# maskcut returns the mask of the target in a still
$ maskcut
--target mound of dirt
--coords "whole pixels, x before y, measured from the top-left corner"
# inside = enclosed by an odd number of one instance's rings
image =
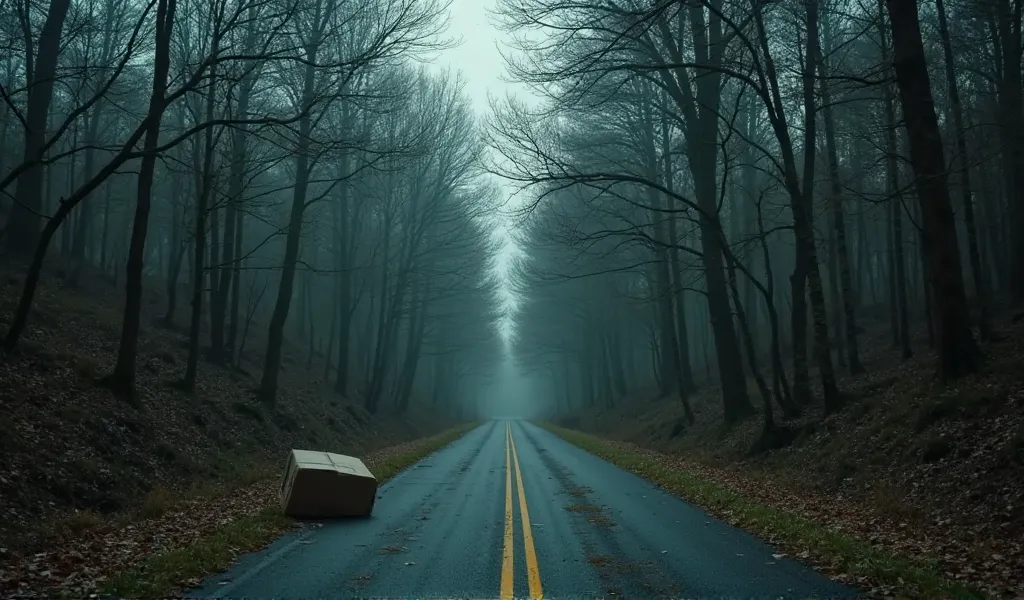
[[[0,454],[0,548],[28,549],[69,528],[85,527],[105,516],[133,511],[160,512],[167,499],[205,487],[250,483],[275,472],[290,447],[308,447],[349,454],[360,454],[439,431],[451,424],[438,417],[423,415],[369,415],[358,402],[331,393],[324,381],[324,358],[315,356],[309,369],[307,354],[286,343],[277,408],[270,409],[254,400],[260,365],[264,324],[253,322],[246,347],[251,349],[236,368],[201,362],[196,393],[186,394],[173,385],[183,375],[187,354],[187,335],[183,327],[165,328],[157,324],[164,310],[159,284],[148,281],[139,349],[137,384],[140,407],[131,407],[95,382],[112,369],[119,340],[123,294],[114,284],[94,276],[73,287],[49,273],[43,281],[26,331],[18,350],[0,358]],[[0,332],[7,329],[21,286],[20,276],[9,270],[0,283]]]

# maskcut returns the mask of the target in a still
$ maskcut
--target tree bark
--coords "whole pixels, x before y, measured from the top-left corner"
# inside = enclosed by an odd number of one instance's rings
[[[855,305],[846,232],[843,196],[835,137],[835,119],[828,84],[828,79],[823,59],[819,66],[822,74],[821,87],[830,187],[830,209],[832,216],[832,228],[835,238],[836,262],[841,293],[842,323],[837,323],[837,328],[844,332],[848,365],[850,375],[857,375],[864,372],[864,368],[860,360],[857,336],[857,328],[855,314]]]
[[[970,164],[965,134],[966,128],[946,14],[944,0],[936,0],[936,5],[940,36],[942,43],[950,107],[953,117],[956,139],[957,157],[960,163],[961,189],[964,214],[964,223],[968,240],[968,252],[978,307],[978,321],[980,337],[983,341],[988,339],[990,334],[989,319],[989,293],[987,277],[982,267],[977,234],[972,187],[970,177]]]
[[[807,297],[810,296],[816,356],[823,390],[826,413],[837,411],[843,402],[836,385],[829,343],[828,325],[813,226],[813,194],[817,106],[815,88],[818,40],[818,1],[810,0],[806,3],[807,41],[805,46],[807,59],[803,72],[804,144],[803,180],[801,184],[796,165],[796,157],[777,74],[760,5],[754,2],[753,15],[764,60],[764,74],[769,84],[770,97],[763,100],[772,108],[771,123],[779,143],[783,166],[783,181],[790,199],[795,239],[795,260],[790,280],[792,293],[791,304],[792,349],[794,369],[793,398],[800,406],[810,402],[810,386],[807,356]]]
[[[146,153],[141,162],[138,175],[138,188],[136,206],[125,273],[126,297],[121,336],[116,364],[111,375],[104,380],[116,393],[134,402],[134,388],[137,352],[142,302],[142,279],[144,263],[144,253],[152,196],[152,189],[157,158],[156,152],[165,105],[165,98],[170,60],[170,43],[177,0],[158,0],[156,20],[156,35],[152,93],[146,120],[144,149]]]
[[[677,69],[675,76],[666,70],[661,73],[669,94],[680,109],[685,124],[686,154],[693,180],[696,203],[700,207],[699,228],[701,238],[702,262],[707,287],[709,320],[714,333],[716,354],[726,422],[733,423],[752,413],[753,407],[749,398],[743,364],[729,300],[721,243],[722,230],[717,203],[717,172],[719,115],[718,110],[721,98],[721,71],[717,68],[722,62],[726,44],[722,30],[721,13],[721,0],[712,0],[712,9],[706,12],[699,3],[688,7],[689,26],[693,36],[697,67],[692,88],[686,69]],[[671,42],[671,33],[663,22],[660,27],[673,61],[681,64],[686,62],[679,48]]]
[[[227,346],[235,363],[240,363],[235,353],[239,322],[240,284],[243,260],[242,249],[244,229],[244,218],[245,212],[241,210],[235,210],[235,233],[233,241],[234,250],[233,254],[235,258],[231,267],[233,272],[231,282],[231,293],[227,342]]]
[[[237,270],[233,263],[236,259],[236,236],[242,235],[238,228],[238,214],[243,203],[247,131],[246,126],[237,126],[232,132],[231,141],[231,162],[229,176],[227,205],[225,211],[225,225],[223,249],[220,264],[216,271],[220,275],[214,278],[215,285],[212,291],[211,306],[211,358],[218,362],[230,361],[233,350],[233,339],[225,340],[225,325],[229,297]],[[243,118],[247,115],[250,95],[253,83],[251,73],[243,77],[235,110],[237,115]],[[248,35],[251,40],[254,35],[255,19],[250,14],[250,31]],[[254,44],[250,42],[247,47],[252,48]]]
[[[11,215],[6,230],[8,248],[10,252],[24,256],[30,255],[39,242],[41,214],[43,210],[43,189],[44,167],[42,163],[46,141],[46,130],[53,93],[63,27],[71,2],[67,0],[50,0],[46,19],[40,32],[36,58],[32,60],[30,44],[26,64],[29,82],[24,127],[24,162],[30,165],[18,176]]]
[[[998,81],[998,99],[1001,125],[1000,129],[1009,213],[1008,225],[1010,231],[1017,232],[1024,231],[1024,85],[1022,71],[1022,2],[1018,0],[997,0],[994,4],[996,12],[996,33],[1001,51],[1001,77]],[[1009,287],[1015,301],[1024,301],[1024,235],[1010,235],[1010,268]]]
[[[306,110],[299,122],[298,142],[295,153],[296,177],[290,213],[281,275],[275,307],[269,325],[264,367],[260,385],[260,398],[266,404],[273,407],[276,401],[285,328],[294,289],[294,282],[301,239],[302,226],[310,173],[309,161],[312,120],[308,110]],[[302,99],[302,108],[308,109],[314,99],[317,55],[320,41],[318,37],[307,46]],[[319,24],[319,18],[314,20]]]
[[[890,17],[894,62],[918,193],[922,224],[922,239],[935,315],[936,339],[939,357],[938,374],[944,379],[966,375],[976,370],[981,358],[971,330],[963,281],[954,215],[949,194],[943,146],[933,102],[918,14],[917,3],[898,0],[886,0]]]
[[[208,127],[205,132],[201,187],[197,196],[194,227],[194,265],[188,352],[185,374],[182,383],[185,391],[193,392],[196,383],[199,357],[203,299],[207,270],[205,266],[206,252],[206,221],[214,186],[214,156],[215,148],[214,127]],[[217,71],[215,61],[210,71],[210,78],[206,101],[205,116],[206,122],[213,122],[215,111]],[[210,56],[215,60],[219,49],[219,23],[215,23]],[[210,276],[211,281],[215,281],[212,270]],[[211,253],[216,255],[215,243]],[[214,230],[218,225],[214,222]]]
[[[912,351],[909,332],[909,314],[902,220],[902,195],[900,191],[897,130],[893,91],[891,85],[884,85],[883,90],[884,109],[886,125],[886,176],[888,195],[890,254],[890,299],[894,344],[901,348],[903,360],[908,360],[912,355]],[[891,60],[885,23],[883,0],[879,0],[880,13],[878,23],[880,37],[882,41],[882,62],[887,63]]]
[[[697,390],[693,375],[689,346],[689,334],[687,326],[683,287],[678,248],[677,218],[675,213],[669,212],[667,216],[667,232],[669,248],[670,289],[672,293],[672,302],[674,309],[674,327],[678,357],[677,365],[680,394],[686,404],[685,411],[689,414],[690,410],[686,397]],[[662,171],[666,189],[671,192],[674,187],[674,173],[669,125],[667,117],[667,98],[663,98],[665,115],[661,120],[661,149],[663,162]],[[667,199],[669,208],[673,207],[672,198],[670,194]]]

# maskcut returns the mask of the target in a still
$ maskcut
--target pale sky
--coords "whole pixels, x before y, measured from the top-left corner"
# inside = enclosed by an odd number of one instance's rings
[[[500,99],[513,92],[522,99],[530,100],[534,96],[524,87],[503,82],[506,74],[505,63],[499,51],[498,44],[502,44],[502,51],[509,48],[503,43],[507,36],[493,25],[491,12],[498,0],[452,0],[449,34],[462,40],[460,46],[441,54],[435,62],[436,66],[461,71],[466,85],[465,90],[481,122],[486,120],[491,110],[489,98]],[[512,222],[507,216],[495,219],[495,235],[502,240],[504,248],[497,258],[497,274],[505,284],[502,295],[509,316],[499,326],[506,345],[506,361],[499,369],[497,380],[493,388],[481,397],[481,408],[486,415],[532,415],[531,410],[536,410],[539,397],[532,378],[524,377],[513,362],[510,343],[516,301],[509,285],[508,266],[520,252],[507,231]],[[511,211],[527,198],[522,195],[513,195],[514,188],[502,180],[495,179],[503,191],[505,211]]]
[[[511,87],[500,79],[505,73],[504,62],[496,46],[505,36],[494,27],[488,13],[495,8],[495,0],[452,0],[450,11],[450,35],[462,40],[461,45],[454,49],[445,51],[437,62],[438,66],[449,66],[462,72],[466,80],[468,94],[480,116],[484,116],[488,110],[488,93],[500,97]]]
[[[450,11],[450,35],[461,40],[461,44],[457,47],[442,53],[435,62],[436,66],[461,71],[466,85],[465,90],[480,121],[486,120],[490,110],[489,97],[500,98],[513,89],[520,90],[502,80],[505,74],[505,64],[497,46],[506,37],[493,24],[489,11],[494,9],[496,0],[452,0]],[[495,224],[496,233],[503,241],[505,249],[498,257],[498,273],[506,282],[508,264],[517,251],[507,231],[507,224],[500,222]],[[514,309],[514,298],[506,287],[503,295],[508,309]],[[512,190],[506,185],[501,185],[506,197],[510,196]],[[507,336],[511,322],[503,324],[503,333]]]

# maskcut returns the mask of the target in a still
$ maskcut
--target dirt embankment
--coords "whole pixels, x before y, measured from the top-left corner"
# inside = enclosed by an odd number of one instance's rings
[[[138,360],[139,409],[118,400],[95,381],[112,369],[119,339],[123,294],[121,287],[92,275],[76,286],[67,285],[52,272],[45,277],[19,350],[0,358],[0,454],[0,549],[7,553],[28,551],[62,535],[128,515],[159,516],[181,495],[201,495],[216,487],[247,485],[274,473],[288,447],[308,447],[360,454],[438,432],[451,423],[426,415],[370,416],[357,401],[334,395],[324,381],[324,357],[315,355],[308,369],[306,352],[287,342],[277,407],[271,410],[255,401],[253,392],[260,372],[265,324],[253,323],[248,333],[247,353],[238,368],[201,363],[196,393],[187,395],[173,385],[183,375],[187,353],[187,332],[182,322],[170,329],[158,324],[165,308],[159,282],[147,282]],[[21,273],[5,265],[0,275],[0,331],[6,331],[21,288]],[[179,321],[187,320],[186,305],[179,310]]]
[[[883,324],[870,327],[860,341],[867,374],[855,377],[844,376],[839,383],[848,401],[842,412],[823,420],[819,407],[808,407],[803,416],[783,423],[794,435],[792,443],[783,449],[752,455],[750,451],[759,434],[760,418],[753,417],[730,429],[723,428],[718,390],[706,389],[692,399],[698,423],[687,428],[678,398],[652,399],[654,391],[620,401],[615,409],[563,418],[561,424],[649,449],[710,473],[724,485],[764,504],[800,505],[802,514],[816,515],[867,540],[903,548],[909,553],[938,559],[951,575],[971,580],[983,579],[994,588],[1024,590],[1024,417],[1024,323],[1006,313],[993,324],[999,339],[982,345],[987,360],[981,373],[945,386],[934,380],[934,358],[923,331],[916,332],[913,358],[903,363]]]

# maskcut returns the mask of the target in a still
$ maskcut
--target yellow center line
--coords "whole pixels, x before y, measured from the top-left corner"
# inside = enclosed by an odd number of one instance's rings
[[[515,469],[523,532],[530,597],[535,600],[541,600],[542,596],[541,580],[537,557],[535,551],[528,509],[518,457],[514,440],[509,425],[508,434],[511,446]]]
[[[511,436],[510,427],[507,422],[505,443],[506,451],[506,483],[505,506],[504,538],[502,564],[501,585],[500,600],[513,600],[513,555],[513,509],[510,446]]]

